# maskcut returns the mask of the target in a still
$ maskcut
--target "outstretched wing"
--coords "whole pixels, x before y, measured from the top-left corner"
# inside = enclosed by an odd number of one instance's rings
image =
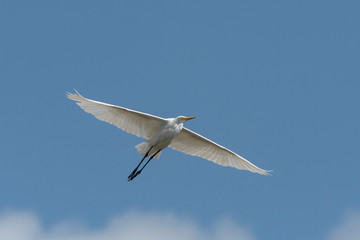
[[[248,170],[252,172],[257,173],[264,175],[269,175],[270,171],[264,170],[256,166],[244,158],[224,147],[186,128],[183,128],[179,135],[175,137],[169,146],[174,149],[190,155],[201,157],[223,166],[228,166],[243,170]]]
[[[72,100],[77,101],[77,105],[78,105],[85,111],[93,115],[100,120],[107,122],[114,125],[119,128],[127,132],[146,139],[150,139],[161,127],[165,122],[166,120],[163,118],[144,113],[121,107],[88,99],[82,96],[76,91],[77,94],[67,93],[67,97]]]

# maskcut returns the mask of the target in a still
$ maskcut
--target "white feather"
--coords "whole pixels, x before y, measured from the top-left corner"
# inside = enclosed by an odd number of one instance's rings
[[[268,171],[262,169],[256,166],[244,158],[224,147],[186,128],[183,128],[180,134],[175,137],[169,146],[174,149],[190,155],[201,157],[208,160],[220,165],[233,167],[242,170],[247,170],[264,175],[269,175]]]
[[[183,127],[183,123],[192,118],[180,116],[176,118],[172,118],[166,119],[148,114],[117,106],[88,99],[78,94],[67,93],[69,99],[76,101],[79,106],[85,111],[93,115],[100,120],[110,123],[127,132],[148,140],[136,146],[138,152],[144,156],[150,150],[149,157],[159,151],[155,158],[159,157],[162,150],[168,146],[174,149],[188,154],[206,159],[223,166],[228,166],[243,170],[247,170],[267,176],[269,171],[261,169],[239,155],[224,147],[188,129]]]
[[[104,121],[116,126],[121,129],[127,132],[146,139],[150,139],[155,133],[159,131],[161,127],[167,121],[164,119],[159,117],[144,113],[121,107],[88,99],[82,96],[77,92],[77,94],[68,93],[67,97],[72,100],[77,101],[77,104],[85,111],[93,115],[100,120]]]

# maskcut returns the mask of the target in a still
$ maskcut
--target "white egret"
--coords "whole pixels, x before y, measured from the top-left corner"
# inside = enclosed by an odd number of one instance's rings
[[[136,145],[137,150],[143,157],[141,161],[128,177],[129,181],[135,178],[153,158],[159,158],[162,150],[168,146],[174,149],[190,155],[201,157],[223,166],[228,166],[243,170],[247,170],[267,176],[269,171],[261,169],[242,157],[228,149],[182,126],[185,122],[194,118],[192,117],[179,116],[175,118],[163,118],[122,107],[96,101],[83,97],[75,90],[77,94],[67,93],[67,97],[72,100],[77,101],[77,104],[85,111],[93,115],[100,120],[110,123],[127,132],[146,139],[146,141]],[[138,170],[142,163],[146,157],[149,157],[148,161],[144,164],[142,168]]]

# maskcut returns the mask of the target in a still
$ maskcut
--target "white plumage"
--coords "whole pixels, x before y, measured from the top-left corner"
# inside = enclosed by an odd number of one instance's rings
[[[77,101],[77,104],[85,111],[93,115],[100,120],[110,123],[127,132],[148,140],[136,146],[137,150],[145,157],[149,156],[157,158],[161,155],[161,150],[169,146],[174,149],[191,155],[201,157],[223,166],[228,166],[243,170],[247,170],[267,176],[269,171],[261,169],[242,157],[228,149],[182,126],[185,121],[195,118],[181,116],[174,118],[163,118],[148,114],[117,106],[88,99],[78,94],[67,93],[67,97],[72,100]],[[138,166],[128,179],[131,180],[140,173],[142,169],[134,176],[134,172],[136,173]]]

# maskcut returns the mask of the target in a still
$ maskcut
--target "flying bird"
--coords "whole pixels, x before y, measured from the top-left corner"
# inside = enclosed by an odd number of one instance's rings
[[[67,93],[67,97],[72,100],[76,101],[79,106],[85,111],[93,115],[98,119],[112,124],[126,132],[146,139],[146,141],[136,145],[137,150],[143,157],[141,161],[128,177],[128,181],[132,180],[142,172],[142,171],[153,158],[159,158],[163,149],[169,147],[187,154],[200,157],[206,159],[223,166],[228,166],[243,170],[247,170],[264,175],[269,175],[269,171],[261,169],[234,152],[188,129],[183,126],[186,121],[196,118],[194,117],[179,116],[174,118],[164,118],[133,110],[126,108],[88,99],[82,96],[75,90],[77,94]],[[145,164],[140,168],[141,165],[148,156],[149,158]]]

